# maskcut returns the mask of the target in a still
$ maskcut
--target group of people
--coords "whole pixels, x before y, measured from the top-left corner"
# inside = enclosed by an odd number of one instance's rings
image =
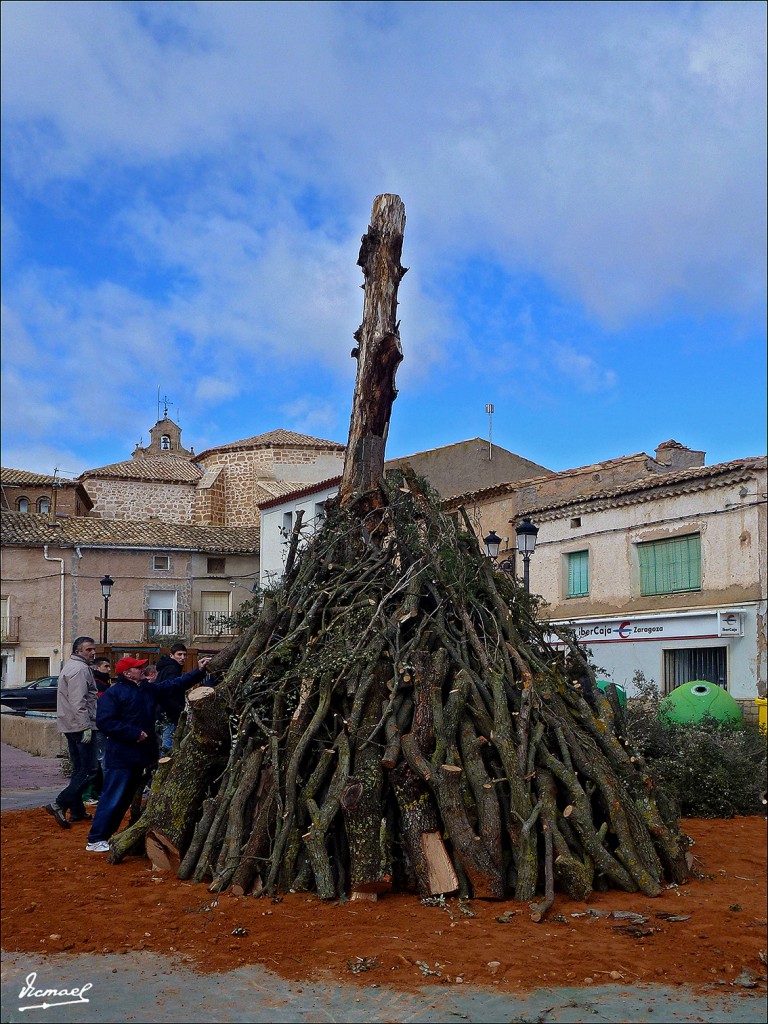
[[[187,674],[183,671],[187,653],[184,644],[177,644],[153,666],[147,660],[128,656],[117,661],[113,682],[109,676],[110,661],[96,658],[96,644],[92,637],[78,637],[58,679],[57,714],[58,729],[66,738],[72,770],[69,783],[46,809],[62,828],[69,829],[72,822],[92,820],[85,850],[89,852],[108,852],[110,838],[118,828],[138,788],[143,786],[147,771],[157,763],[161,751],[156,728],[160,713],[164,711],[168,722],[162,736],[163,753],[171,750],[175,728],[184,706],[185,691],[204,679],[210,657],[200,657],[197,668]],[[88,813],[83,798],[89,787],[101,785],[95,815]]]

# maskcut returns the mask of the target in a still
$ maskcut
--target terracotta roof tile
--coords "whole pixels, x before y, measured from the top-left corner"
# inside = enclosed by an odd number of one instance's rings
[[[335,441],[326,440],[290,431],[281,428],[241,440],[213,447],[201,453],[197,458],[202,459],[210,453],[234,450],[276,447],[321,449],[325,450],[344,451],[345,445]]]
[[[51,523],[48,516],[30,513],[21,513],[2,510],[2,543],[6,546],[37,546],[48,544],[59,547],[91,546],[111,548],[160,548],[208,552],[256,554],[259,550],[259,527],[233,527],[167,523],[153,520],[139,522],[100,519],[93,517],[62,517]]]
[[[75,485],[76,482],[52,475],[4,467],[0,471],[0,483],[10,486],[50,486],[56,483],[64,485],[68,484]]]
[[[290,490],[276,497],[272,496],[256,502],[261,511],[281,504],[288,498],[292,500],[297,500],[301,498],[324,490],[331,487],[340,485],[343,476],[339,475],[316,483],[306,484],[292,484]]]
[[[660,490],[680,491],[720,484],[726,476],[737,480],[750,476],[756,471],[766,469],[766,456],[747,458],[709,466],[697,466],[673,472],[655,473],[646,478],[627,482],[612,488],[581,495],[577,494],[555,501],[530,505],[519,511],[520,516],[534,513],[538,515],[580,505],[594,508],[597,503],[608,504],[621,500],[630,502],[650,500]]]
[[[646,453],[640,452],[584,466],[571,468],[561,471],[555,471],[526,478],[490,486],[482,489],[449,497],[443,502],[447,506],[457,506],[470,497],[474,499],[488,499],[508,493],[517,491],[525,487],[534,486],[545,481],[552,481],[569,477],[587,475],[617,467],[630,462],[647,460],[650,464],[654,461]]]
[[[90,478],[107,478],[172,483],[198,483],[204,472],[189,459],[171,454],[145,456],[87,470],[81,475],[80,480],[84,481]]]

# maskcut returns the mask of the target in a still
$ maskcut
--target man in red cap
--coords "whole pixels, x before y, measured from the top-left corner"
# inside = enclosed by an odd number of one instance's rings
[[[91,827],[86,848],[90,852],[108,852],[110,838],[118,828],[138,786],[142,782],[146,768],[156,763],[158,758],[156,723],[160,698],[180,695],[204,678],[209,657],[199,658],[199,668],[175,679],[157,683],[149,683],[143,678],[147,659],[124,657],[115,665],[116,680],[98,701],[96,720],[97,727],[106,737],[103,772],[104,776],[101,796]]]

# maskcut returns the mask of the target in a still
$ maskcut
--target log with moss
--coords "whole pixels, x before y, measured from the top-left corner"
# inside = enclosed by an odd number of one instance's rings
[[[396,310],[405,215],[398,196],[378,196],[359,258],[365,277],[364,319],[355,336],[358,373],[342,487],[320,527],[309,535],[299,519],[290,542],[285,574],[279,586],[266,592],[256,620],[218,661],[217,716],[185,730],[152,790],[145,814],[155,841],[171,846],[179,877],[207,880],[211,888],[239,893],[313,890],[323,899],[409,888],[424,897],[451,892],[480,898],[528,900],[534,920],[544,917],[558,889],[579,900],[606,886],[656,896],[666,883],[686,880],[686,840],[627,736],[616,695],[595,689],[591,704],[572,677],[591,672],[584,652],[566,631],[559,637],[570,653],[569,667],[538,616],[538,602],[482,555],[468,517],[443,514],[439,498],[409,469],[384,477],[384,451],[401,351]],[[189,771],[207,750],[205,785]],[[225,716],[230,728],[224,743],[221,730]]]

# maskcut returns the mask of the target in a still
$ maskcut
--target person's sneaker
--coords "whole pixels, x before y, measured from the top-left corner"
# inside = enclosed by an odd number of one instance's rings
[[[93,819],[93,815],[88,812],[84,812],[83,814],[78,816],[74,816],[70,815],[69,822],[76,822],[89,821]]]
[[[65,811],[55,802],[45,805],[45,810],[55,818],[57,822],[63,829],[70,829],[70,824],[66,817]]]
[[[110,844],[106,841],[98,841],[96,842],[91,842],[87,843],[85,849],[89,852],[107,853],[110,849]]]

